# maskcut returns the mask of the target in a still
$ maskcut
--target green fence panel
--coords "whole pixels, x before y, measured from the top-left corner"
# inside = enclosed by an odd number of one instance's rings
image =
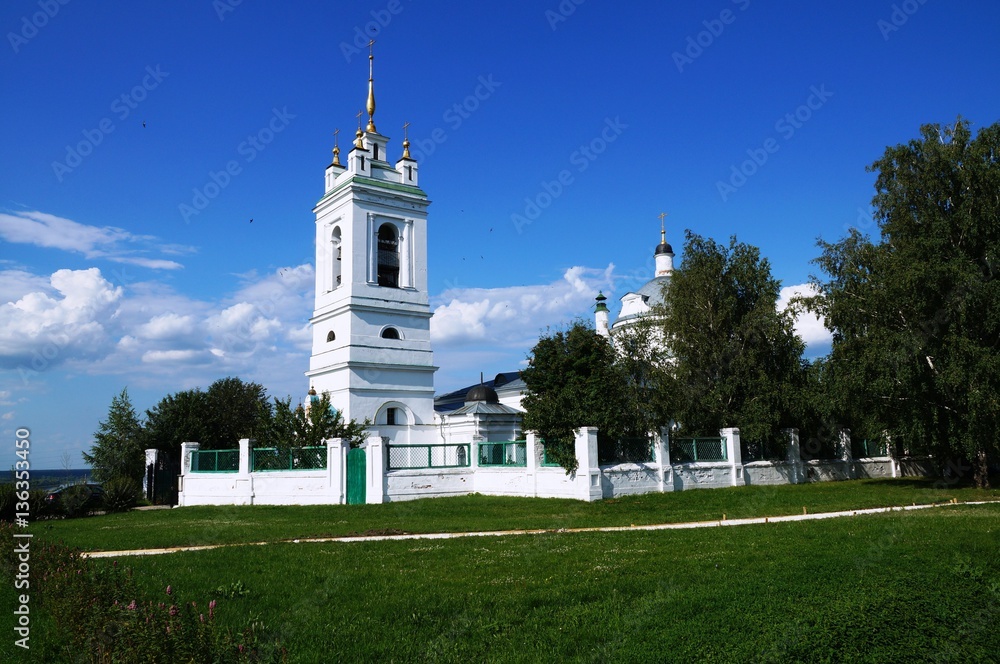
[[[192,452],[191,467],[191,472],[238,472],[239,468],[239,449],[235,450],[197,450]]]
[[[671,439],[670,448],[670,458],[672,463],[715,462],[728,460],[725,438],[705,437],[703,438],[677,438]]]
[[[515,441],[487,442],[478,444],[479,452],[479,466],[486,466],[527,467],[527,451],[526,440]]]

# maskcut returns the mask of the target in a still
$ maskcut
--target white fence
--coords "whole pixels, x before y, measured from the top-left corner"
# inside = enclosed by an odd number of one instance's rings
[[[837,459],[802,460],[797,430],[785,430],[785,458],[743,463],[739,429],[723,429],[719,438],[692,442],[675,440],[676,459],[671,460],[671,445],[666,431],[652,437],[652,460],[639,463],[598,464],[597,428],[578,429],[574,440],[578,470],[568,475],[562,467],[544,464],[543,443],[530,432],[524,441],[406,445],[390,444],[377,435],[369,438],[365,445],[364,502],[375,503],[470,494],[563,498],[591,501],[623,495],[748,485],[775,485],[874,477],[931,474],[929,460],[911,459],[897,460],[890,457],[853,458],[847,431],[836,442]],[[240,440],[238,468],[225,471],[192,471],[191,456],[198,451],[198,443],[184,443],[179,505],[227,504],[345,504],[348,492],[347,443],[339,439],[326,441],[326,468],[251,471],[251,442]]]

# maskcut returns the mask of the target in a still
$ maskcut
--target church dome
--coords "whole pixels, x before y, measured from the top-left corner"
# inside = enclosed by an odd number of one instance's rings
[[[465,403],[471,403],[479,401],[489,403],[499,403],[499,398],[497,392],[493,389],[484,385],[480,384],[469,390],[465,398]]]
[[[655,250],[654,255],[669,254],[674,254],[673,250],[670,244],[669,244],[664,241],[660,241],[662,242],[657,246]]]

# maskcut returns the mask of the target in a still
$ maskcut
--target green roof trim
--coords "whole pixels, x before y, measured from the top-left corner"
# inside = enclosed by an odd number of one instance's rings
[[[354,182],[377,188],[387,189],[397,191],[427,198],[427,194],[423,190],[418,187],[390,182],[385,181],[358,175],[355,175],[337,186],[318,201],[317,205],[350,184]]]

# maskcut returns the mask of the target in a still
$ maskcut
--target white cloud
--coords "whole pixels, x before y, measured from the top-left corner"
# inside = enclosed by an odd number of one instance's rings
[[[233,296],[221,301],[199,300],[174,291],[168,285],[153,281],[130,282],[127,288],[113,286],[96,267],[88,270],[60,270],[47,279],[16,270],[0,271],[0,292],[12,292],[17,298],[0,305],[0,365],[41,373],[64,363],[72,369],[98,375],[125,375],[141,384],[205,384],[225,375],[239,375],[266,383],[279,374],[286,385],[296,383],[308,364],[311,336],[308,322],[312,307],[313,268],[309,265],[282,268],[260,277],[245,277]]]
[[[37,211],[24,211],[11,214],[0,212],[0,237],[7,242],[32,245],[79,253],[90,259],[103,258],[111,261],[159,270],[164,269],[171,270],[183,268],[177,261],[146,257],[151,250],[174,255],[193,252],[193,248],[176,245],[160,246],[160,240],[154,236],[133,234],[120,228],[108,226],[100,227],[83,224],[68,219]]]
[[[0,364],[11,367],[22,365],[48,368],[76,356],[95,357],[105,352],[109,339],[105,324],[112,318],[123,291],[105,280],[97,268],[85,270],[60,270],[51,275],[48,290],[29,292],[16,301],[0,304]]]
[[[175,261],[160,259],[153,259],[138,257],[109,257],[109,260],[120,263],[135,265],[152,269],[162,269],[171,270],[183,268],[183,265]]]
[[[577,266],[567,269],[560,280],[547,284],[484,289],[480,288],[451,288],[434,299],[434,315],[431,321],[432,342],[444,347],[472,343],[491,343],[506,347],[532,345],[537,340],[539,332],[547,326],[558,326],[576,318],[587,315],[596,294],[600,290],[611,292],[614,286],[613,264],[602,270]]]
[[[190,315],[179,315],[172,312],[155,316],[135,329],[135,333],[140,337],[150,340],[164,340],[187,336],[196,326],[194,317]]]
[[[126,230],[113,227],[100,228],[77,223],[71,220],[36,211],[17,212],[13,215],[0,213],[0,237],[9,242],[27,244],[78,252],[87,255],[91,254],[98,248],[129,240],[131,236]]]
[[[808,346],[826,345],[832,343],[832,334],[826,329],[822,318],[809,312],[801,311],[796,314],[795,331]],[[781,288],[777,307],[779,311],[784,311],[789,305],[791,298],[798,296],[809,297],[814,296],[818,293],[811,284],[799,284]]]
[[[28,293],[40,291],[50,293],[54,292],[51,287],[49,278],[32,274],[21,269],[0,270],[0,302],[13,302],[18,300]]]

